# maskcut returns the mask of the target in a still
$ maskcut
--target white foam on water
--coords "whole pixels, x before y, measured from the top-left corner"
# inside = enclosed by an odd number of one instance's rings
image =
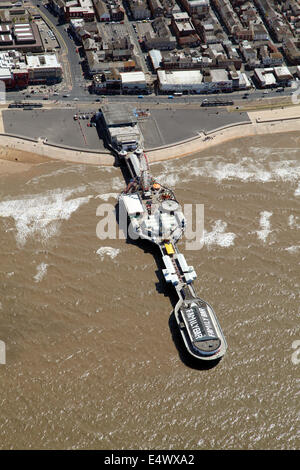
[[[228,247],[234,245],[234,241],[237,235],[232,232],[225,232],[227,227],[227,223],[221,220],[217,220],[214,224],[211,232],[204,231],[204,244],[209,247],[213,245],[217,245],[221,247]]]
[[[44,278],[47,273],[48,264],[44,263],[42,263],[37,266],[37,272],[35,276],[34,277],[35,282],[39,282]]]
[[[84,186],[75,189],[57,190],[49,191],[43,194],[29,195],[21,199],[17,199],[0,202],[0,217],[6,218],[10,217],[14,219],[17,231],[16,236],[16,240],[19,247],[24,246],[29,237],[37,236],[45,241],[56,235],[63,220],[68,220],[75,211],[82,205],[88,203],[92,196],[77,197],[73,199],[68,199],[75,193],[86,191]]]
[[[161,176],[163,177],[159,177],[159,180],[165,185],[169,187],[175,187],[178,182],[180,181],[180,177],[177,173],[177,172],[166,172]]]
[[[296,189],[294,193],[295,196],[300,196],[300,183],[299,183],[297,188]]]
[[[263,241],[265,243],[267,239],[267,238],[271,232],[270,227],[271,227],[270,220],[269,220],[273,213],[268,211],[264,211],[260,213],[260,224],[261,230],[255,232],[257,233],[259,239]]]
[[[285,248],[285,251],[287,251],[292,254],[297,253],[300,251],[300,245],[296,245],[294,246],[293,246]]]
[[[63,168],[60,168],[56,170],[37,176],[31,179],[26,182],[27,185],[32,184],[38,184],[39,182],[44,180],[48,178],[51,178],[70,173],[73,173],[82,174],[86,166],[77,164],[77,165],[68,166]]]
[[[108,201],[110,199],[117,199],[119,195],[119,193],[107,193],[105,194],[101,194],[95,197],[96,199],[98,199],[96,198],[101,199],[105,201]]]
[[[299,229],[300,227],[300,223],[298,223],[298,220],[300,220],[299,216],[294,216],[293,214],[289,216],[288,220],[288,224],[290,228],[295,229],[293,228]]]
[[[110,182],[111,189],[115,190],[115,191],[119,190],[123,190],[125,185],[124,180],[119,177],[113,177],[111,183]]]
[[[201,176],[214,179],[219,182],[236,179],[246,182],[274,182],[278,181],[291,182],[298,182],[300,179],[300,167],[299,160],[284,160],[267,162],[265,157],[261,158],[259,162],[256,154],[255,157],[241,157],[239,154],[239,160],[235,162],[224,161],[222,155],[218,155],[209,160],[194,158],[190,160],[185,159],[184,164],[180,164],[173,169],[165,163],[162,165],[163,169],[157,177],[162,183],[170,181],[173,185],[179,181],[188,182],[193,178]],[[300,184],[295,194],[300,196]]]
[[[101,247],[95,252],[100,256],[101,260],[103,260],[105,256],[109,256],[112,260],[113,259],[120,253],[120,249],[116,249],[111,247]]]

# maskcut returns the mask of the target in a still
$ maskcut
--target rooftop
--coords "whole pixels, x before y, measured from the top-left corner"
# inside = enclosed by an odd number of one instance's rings
[[[109,106],[105,106],[101,109],[105,122],[108,127],[113,126],[122,126],[133,125],[137,123],[137,119],[132,110],[132,106],[124,103],[121,107],[118,105],[110,104]]]

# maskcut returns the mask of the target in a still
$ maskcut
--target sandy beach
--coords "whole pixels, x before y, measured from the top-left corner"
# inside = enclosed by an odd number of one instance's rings
[[[294,106],[281,109],[271,109],[249,112],[250,123],[233,124],[224,128],[218,129],[207,134],[203,132],[199,132],[199,136],[191,139],[155,149],[146,150],[150,163],[187,156],[226,142],[243,137],[248,137],[254,135],[264,135],[268,134],[300,131],[300,106]],[[0,175],[16,172],[27,171],[33,164],[46,162],[54,159],[67,162],[89,164],[105,166],[113,166],[115,160],[112,155],[105,153],[100,153],[86,152],[74,150],[47,145],[43,141],[35,142],[2,134],[0,138]]]

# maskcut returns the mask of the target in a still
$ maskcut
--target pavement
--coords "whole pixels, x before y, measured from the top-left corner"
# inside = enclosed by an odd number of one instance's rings
[[[28,137],[36,140],[40,139],[43,140],[47,138],[48,143],[61,146],[66,146],[85,150],[90,149],[98,151],[105,151],[103,141],[99,139],[97,131],[95,127],[88,127],[89,120],[74,120],[74,115],[79,110],[69,109],[37,109],[33,110],[12,109],[2,111],[3,124],[5,133],[24,137]]]
[[[100,139],[96,127],[88,127],[89,120],[74,120],[74,113],[80,113],[80,107],[71,109],[64,108],[24,110],[20,109],[8,109],[2,111],[4,133],[36,139],[45,139],[54,145],[65,146],[84,150],[105,151],[104,142]],[[172,144],[199,136],[202,132],[206,133],[221,127],[240,122],[250,122],[248,114],[244,112],[229,112],[225,109],[177,109],[165,107],[161,109],[150,109],[150,117],[139,123],[144,138],[146,150]],[[82,110],[82,114],[93,113],[86,107]]]

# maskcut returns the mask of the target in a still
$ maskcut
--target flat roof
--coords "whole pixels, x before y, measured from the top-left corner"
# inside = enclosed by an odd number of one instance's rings
[[[264,74],[264,77],[266,85],[271,85],[276,84],[276,79],[273,73],[268,73]]]
[[[128,215],[133,215],[137,213],[143,213],[144,209],[139,197],[138,194],[134,194],[130,195],[123,195],[122,198],[124,204],[126,208]]]
[[[116,104],[112,104],[105,106],[101,109],[105,122],[107,126],[125,126],[129,124],[135,124],[137,121],[137,117],[134,115],[132,106],[124,104],[121,106]]]
[[[125,83],[138,82],[145,82],[146,80],[144,72],[140,71],[135,71],[137,72],[126,72],[120,73],[122,83],[127,82]]]
[[[214,82],[223,81],[227,81],[229,80],[228,76],[228,72],[224,69],[213,69],[209,72],[211,72],[212,81]]]
[[[11,78],[11,72],[9,68],[0,68],[0,77],[1,81],[3,79],[7,79]]]
[[[166,72],[165,70],[158,70],[157,73],[161,84],[170,84],[174,85],[187,84],[197,84],[202,83],[203,75],[199,70],[177,71]]]
[[[38,55],[26,55],[26,60],[28,67],[34,68],[47,67],[61,67],[61,66],[55,54],[40,54]]]

